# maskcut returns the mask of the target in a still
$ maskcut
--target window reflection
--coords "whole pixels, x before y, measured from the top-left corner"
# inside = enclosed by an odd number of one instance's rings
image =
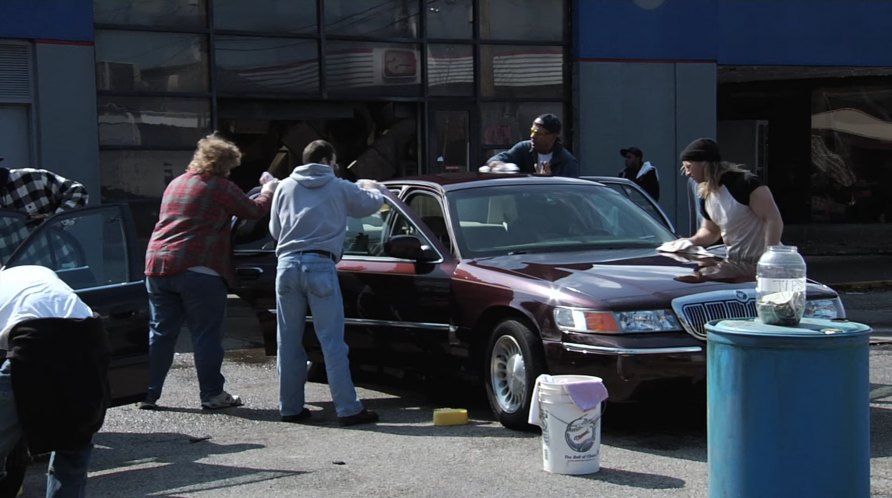
[[[473,37],[473,12],[471,0],[426,0],[424,3],[425,7],[427,37],[432,38],[441,38],[469,40]]]
[[[102,90],[127,91],[174,91],[185,92],[204,91],[208,89],[207,49],[204,36],[189,34],[115,31],[101,30],[96,33],[95,45],[97,72],[97,89]]]
[[[892,219],[892,133],[892,88],[852,86],[846,88],[820,89],[813,92],[811,124],[811,160],[812,164],[811,191],[812,220],[820,222],[874,222],[889,223]]]
[[[281,38],[263,38],[228,36],[218,36],[216,40],[216,66],[217,84],[220,89],[226,91],[277,91],[310,93],[318,91],[318,68],[316,42],[312,40],[304,40]]]
[[[512,97],[563,97],[563,69],[564,59],[563,48],[559,46],[548,47],[528,46],[505,46],[483,45],[481,49],[481,94],[485,96]]]
[[[505,149],[509,148],[519,141],[529,139],[530,126],[536,117],[545,113],[553,113],[564,121],[561,102],[555,102],[540,103],[536,102],[505,102],[503,103],[485,103],[481,105],[482,145],[489,146],[487,158],[502,150],[496,150],[494,146],[499,146]]]
[[[177,176],[183,173],[191,160],[194,151],[171,151],[100,151],[100,158],[102,196],[104,200],[124,200],[138,198],[160,198],[168,184]]]
[[[252,0],[248,2],[241,0],[215,0],[214,5],[214,24],[216,29],[251,31],[274,33],[316,33],[316,0]]]
[[[430,44],[428,48],[428,77],[429,91],[431,95],[473,95],[473,74],[474,69],[473,60],[473,47],[469,45],[440,45]]]
[[[420,91],[420,50],[416,44],[395,44],[360,42],[341,42],[331,41],[326,46],[326,79],[330,91],[349,91],[353,93],[374,94],[397,96],[419,95]]]
[[[160,27],[189,28],[206,28],[206,0],[93,0],[94,18],[96,23],[121,24]]]
[[[196,141],[210,132],[210,102],[206,99],[146,98],[134,97],[100,97],[98,101],[98,113],[100,145],[173,146],[177,145],[188,146],[194,145]]]
[[[551,41],[559,42],[564,39],[564,0],[537,0],[533,2],[526,0],[480,0],[480,39],[505,40]]]
[[[419,2],[415,0],[325,0],[325,29],[327,34],[375,36],[387,37],[392,36],[414,38],[418,36],[418,14]]]

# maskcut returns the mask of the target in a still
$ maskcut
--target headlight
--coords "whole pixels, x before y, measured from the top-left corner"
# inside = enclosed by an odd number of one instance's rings
[[[627,333],[677,331],[682,329],[672,312],[668,310],[653,310],[648,311],[620,312],[616,314],[622,330]]]
[[[845,317],[845,313],[843,305],[839,298],[808,300],[805,305],[804,316],[809,318],[826,319],[831,320]]]
[[[574,308],[556,307],[554,311],[555,322],[559,329],[566,332],[596,333],[607,334],[632,333],[677,331],[682,329],[671,310],[656,310],[621,312],[597,311]]]

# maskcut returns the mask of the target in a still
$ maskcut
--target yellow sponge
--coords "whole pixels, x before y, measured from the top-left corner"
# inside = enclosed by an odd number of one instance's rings
[[[433,415],[433,422],[435,426],[440,426],[463,425],[468,423],[468,414],[466,409],[440,408],[442,409],[435,409]]]

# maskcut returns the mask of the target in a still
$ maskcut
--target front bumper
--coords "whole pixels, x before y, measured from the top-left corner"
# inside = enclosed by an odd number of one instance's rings
[[[631,401],[646,399],[652,390],[664,391],[657,386],[676,385],[680,387],[702,385],[706,379],[706,357],[705,344],[683,334],[676,337],[639,337],[632,336],[583,338],[575,342],[573,337],[564,336],[564,341],[549,341],[544,344],[546,359],[551,374],[593,375],[602,378],[608,390],[610,401]]]

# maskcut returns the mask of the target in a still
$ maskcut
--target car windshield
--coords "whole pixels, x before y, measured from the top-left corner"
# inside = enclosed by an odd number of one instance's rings
[[[478,257],[541,252],[643,248],[654,248],[677,237],[628,199],[607,187],[596,185],[560,185],[539,184],[484,187],[453,192],[448,197],[450,213],[458,247],[464,257]]]
[[[39,223],[29,222],[28,216],[22,213],[17,212],[0,210],[0,266],[4,265],[13,252],[28,236]]]

